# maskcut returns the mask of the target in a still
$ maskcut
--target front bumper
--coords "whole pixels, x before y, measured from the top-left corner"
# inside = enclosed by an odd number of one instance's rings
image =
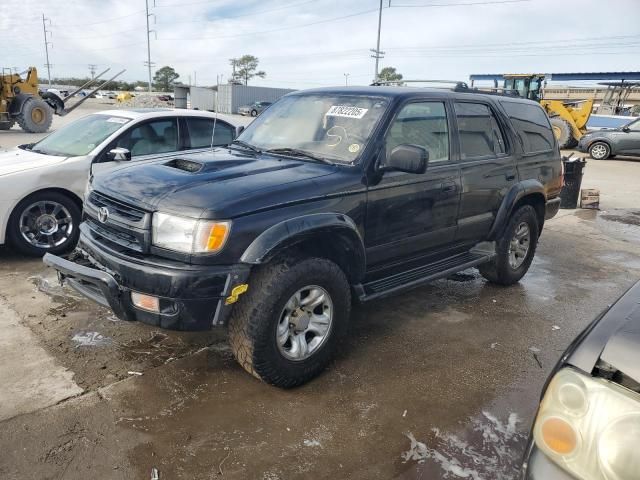
[[[561,200],[560,196],[547,201],[545,205],[545,220],[548,220],[554,217],[558,213],[560,206]]]
[[[171,262],[132,259],[123,257],[98,245],[86,235],[81,234],[79,246],[69,260],[49,254],[44,257],[44,263],[56,269],[60,280],[91,300],[110,309],[122,320],[138,321],[163,328],[178,330],[205,330],[225,324],[233,306],[227,305],[226,300],[235,286],[245,283],[249,275],[249,266],[242,265],[220,266],[200,265],[196,266]],[[152,312],[138,308],[131,301],[131,291],[159,297],[160,312]]]

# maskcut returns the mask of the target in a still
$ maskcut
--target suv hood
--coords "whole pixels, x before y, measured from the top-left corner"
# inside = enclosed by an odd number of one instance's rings
[[[599,318],[582,333],[578,339],[579,343],[566,362],[590,373],[600,358],[633,379],[640,384],[640,281],[633,286]]]
[[[56,164],[64,161],[67,157],[47,155],[17,148],[11,150],[0,152],[0,177],[11,174],[33,169],[40,168]]]
[[[310,192],[317,188],[315,179],[333,174],[339,167],[266,154],[256,154],[224,148],[212,151],[178,156],[150,164],[132,165],[102,174],[96,174],[91,185],[96,191],[133,205],[138,205],[149,211],[159,211],[197,218],[232,218],[276,205],[313,196]]]

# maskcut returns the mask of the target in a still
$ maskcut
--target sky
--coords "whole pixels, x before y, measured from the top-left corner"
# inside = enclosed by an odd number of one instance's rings
[[[385,52],[379,67],[393,66],[408,79],[438,79],[467,80],[471,73],[488,73],[640,71],[640,0],[383,0],[380,50]],[[253,85],[302,89],[333,85],[367,85],[374,79],[374,61],[369,50],[375,47],[380,0],[157,0],[150,0],[151,58],[157,68],[167,65],[174,67],[185,84],[215,85],[220,74],[224,83],[231,74],[229,59],[246,54],[256,55],[267,77],[249,81]],[[96,64],[98,71],[127,69],[121,78],[128,80],[147,80],[147,46],[145,0],[1,0],[0,27],[0,67],[24,69],[32,64],[38,68],[41,79],[46,79],[42,14],[46,17],[52,77],[88,76],[90,64]]]

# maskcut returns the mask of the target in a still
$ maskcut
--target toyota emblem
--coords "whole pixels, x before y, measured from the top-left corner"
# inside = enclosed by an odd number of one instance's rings
[[[98,218],[101,223],[106,223],[108,219],[110,211],[105,207],[100,207],[98,211]]]

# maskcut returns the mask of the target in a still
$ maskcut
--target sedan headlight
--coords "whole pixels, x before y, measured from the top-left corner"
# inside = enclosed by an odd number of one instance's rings
[[[227,221],[217,221],[199,220],[157,212],[153,214],[152,225],[152,242],[155,246],[185,253],[216,253],[223,248],[230,230],[231,222]]]
[[[551,381],[542,401],[534,427],[534,437],[536,445],[551,459],[561,467],[578,478],[598,480],[636,480],[640,471],[640,456],[637,449],[640,444],[640,395],[608,380],[586,376],[568,367],[559,371]]]

